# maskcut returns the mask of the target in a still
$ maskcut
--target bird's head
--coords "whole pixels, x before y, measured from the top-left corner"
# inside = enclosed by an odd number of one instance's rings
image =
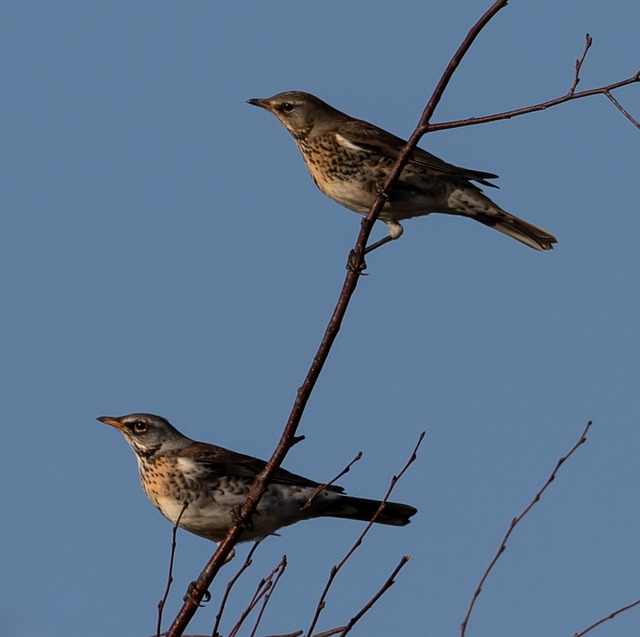
[[[160,453],[184,447],[193,442],[177,430],[165,419],[156,415],[144,413],[135,413],[118,417],[103,416],[96,419],[119,430],[138,456],[148,458]]]
[[[271,97],[262,99],[256,98],[247,100],[247,103],[263,108],[273,114],[291,134],[296,139],[305,139],[315,127],[321,127],[324,122],[334,122],[336,116],[344,115],[312,94],[299,91],[290,91],[277,94]]]

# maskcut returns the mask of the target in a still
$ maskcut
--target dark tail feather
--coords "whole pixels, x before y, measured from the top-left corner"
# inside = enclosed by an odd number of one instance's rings
[[[500,210],[501,214],[484,214],[476,212],[468,216],[485,225],[493,228],[507,235],[536,250],[550,250],[557,241],[555,237],[546,231],[507,212]]]
[[[376,500],[371,500],[347,496],[342,496],[334,500],[326,502],[324,506],[317,511],[320,516],[325,516],[365,521],[370,521],[378,510],[381,502]],[[398,526],[404,526],[410,523],[410,518],[418,511],[414,507],[400,503],[386,502],[383,509],[376,518],[376,523]]]

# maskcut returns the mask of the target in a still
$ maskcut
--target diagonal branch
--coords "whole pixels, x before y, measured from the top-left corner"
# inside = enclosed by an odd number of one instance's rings
[[[243,573],[251,566],[252,562],[253,556],[260,542],[255,542],[247,555],[243,564],[232,578],[228,582],[226,586],[225,592],[220,603],[219,609],[215,619],[214,627],[212,633],[213,637],[220,637],[218,630],[219,630],[221,620],[229,597],[232,589]]]
[[[616,610],[612,612],[606,616],[595,622],[585,629],[578,633],[574,633],[573,637],[582,637],[592,630],[604,623],[614,618],[618,615],[640,605],[640,599],[635,601]]]
[[[364,529],[339,563],[331,568],[330,573],[317,605],[311,624],[307,632],[307,637],[311,637],[319,619],[321,613],[324,609],[326,605],[326,598],[331,587],[336,577],[340,571],[362,543],[365,537],[369,532],[385,505],[398,482],[417,458],[417,453],[424,438],[426,432],[422,432],[419,437],[411,455],[399,473],[394,475],[377,511],[371,520]]]
[[[339,331],[351,298],[354,293],[364,265],[364,250],[373,226],[384,204],[385,196],[398,178],[409,157],[422,135],[427,131],[428,123],[458,65],[480,32],[499,11],[507,5],[507,0],[497,0],[473,26],[447,66],[422,115],[418,126],[398,158],[371,210],[362,222],[354,250],[353,267],[349,268],[335,308],[319,347],[303,383],[298,391],[289,417],[277,446],[266,466],[254,482],[236,522],[191,587],[182,607],[167,632],[165,637],[180,637],[197,609],[200,601],[241,535],[243,527],[250,519],[266,489],[271,478],[295,442],[296,432],[306,406]]]
[[[554,480],[562,464],[572,456],[587,440],[586,436],[593,423],[589,421],[578,440],[566,455],[560,458],[548,479],[521,513],[517,517],[513,519],[496,553],[482,576],[478,585],[473,595],[465,616],[461,624],[461,637],[465,637],[467,625],[476,602],[481,592],[483,586],[499,559],[506,549],[509,538],[517,526],[522,520],[539,501],[541,497]]]
[[[308,499],[306,503],[304,504],[303,509],[309,508],[311,504],[317,497],[320,493],[337,482],[339,479],[349,472],[352,466],[362,458],[362,452],[358,452],[355,456],[344,469],[328,482],[323,484],[319,485],[314,492]]]
[[[167,582],[164,594],[162,598],[158,603],[158,611],[156,631],[156,637],[160,637],[163,613],[163,610],[169,595],[173,581],[173,571],[175,556],[177,545],[177,533],[181,519],[188,506],[188,502],[185,502],[177,518],[172,530],[172,539],[169,566],[168,571]]]
[[[540,111],[574,100],[597,95],[605,95],[621,112],[630,122],[640,129],[640,123],[631,116],[614,98],[611,91],[636,83],[640,82],[640,71],[623,80],[603,86],[592,89],[577,92],[576,89],[581,80],[580,72],[593,41],[590,35],[586,33],[586,45],[580,58],[576,60],[573,83],[565,95],[530,106],[481,117],[476,117],[433,124],[429,125],[429,132],[451,129],[509,119],[515,117]]]

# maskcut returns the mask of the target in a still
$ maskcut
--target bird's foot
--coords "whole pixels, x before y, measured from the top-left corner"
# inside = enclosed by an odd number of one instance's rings
[[[362,257],[356,251],[352,249],[349,254],[346,266],[346,268],[348,271],[363,275],[367,267],[366,263]]]
[[[191,581],[189,585],[186,594],[182,600],[186,602],[188,600],[195,604],[199,607],[204,607],[211,599],[211,595],[209,591],[205,590],[199,603],[194,596],[199,584],[195,581]]]

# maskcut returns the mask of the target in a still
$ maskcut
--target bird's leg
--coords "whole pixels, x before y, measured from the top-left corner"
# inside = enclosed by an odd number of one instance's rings
[[[389,232],[388,236],[366,247],[364,253],[367,254],[380,247],[385,244],[397,239],[403,234],[403,228],[399,222],[391,220],[385,222],[388,228]]]

